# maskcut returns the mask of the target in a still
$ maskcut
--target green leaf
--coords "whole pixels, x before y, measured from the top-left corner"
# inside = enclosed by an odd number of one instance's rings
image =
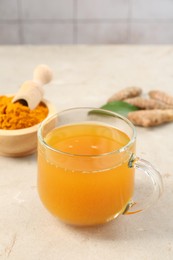
[[[131,112],[134,111],[139,110],[139,108],[126,102],[122,101],[113,101],[111,102],[110,102],[102,106],[101,109],[103,109],[115,112],[120,114],[126,117],[130,111]]]

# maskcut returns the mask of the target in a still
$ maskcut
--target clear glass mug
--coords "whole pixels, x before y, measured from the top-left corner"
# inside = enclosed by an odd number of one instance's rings
[[[38,191],[41,200],[49,212],[68,224],[84,226],[102,224],[114,219],[121,214],[131,214],[139,212],[151,205],[158,199],[162,192],[163,188],[161,176],[157,170],[148,162],[135,156],[136,129],[131,122],[118,114],[101,109],[87,108],[75,108],[60,112],[44,120],[40,126],[38,133]],[[139,169],[151,180],[152,186],[152,193],[140,203],[133,201],[135,169]]]

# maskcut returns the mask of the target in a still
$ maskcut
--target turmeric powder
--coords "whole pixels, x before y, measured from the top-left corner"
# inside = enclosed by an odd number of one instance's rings
[[[1,96],[0,97],[0,129],[4,129],[11,130],[27,128],[37,124],[41,122],[48,114],[48,109],[46,105],[42,102],[34,109],[30,111],[29,107],[23,105],[18,102],[14,103],[12,103],[12,101],[13,97]]]

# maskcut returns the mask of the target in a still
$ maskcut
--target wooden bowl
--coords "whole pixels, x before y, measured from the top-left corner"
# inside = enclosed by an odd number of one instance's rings
[[[27,128],[15,130],[1,130],[0,128],[0,155],[4,156],[15,157],[20,157],[25,156],[31,154],[35,152],[37,148],[37,131],[40,124],[41,123],[38,124]],[[54,105],[50,102],[49,101],[44,99],[42,102],[47,106],[49,111],[48,116],[55,113],[56,109]]]

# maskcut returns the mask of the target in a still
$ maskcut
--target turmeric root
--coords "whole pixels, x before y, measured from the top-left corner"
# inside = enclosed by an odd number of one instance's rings
[[[152,90],[154,91],[150,91],[149,94],[150,97],[156,100],[158,100],[173,107],[173,96],[170,95],[162,91],[156,90]]]
[[[128,87],[124,89],[123,89],[120,91],[116,93],[111,97],[108,100],[108,102],[116,101],[120,100],[124,100],[125,99],[134,97],[138,96],[142,93],[142,89],[138,87]]]
[[[173,108],[172,106],[171,108],[171,106],[157,100],[144,98],[142,97],[136,97],[132,98],[126,99],[124,101],[128,103],[138,107],[142,109],[166,109]]]
[[[140,110],[128,113],[128,119],[135,125],[146,127],[149,127],[163,124],[164,123],[173,121],[173,109],[159,110],[161,109],[156,109],[152,110]]]

